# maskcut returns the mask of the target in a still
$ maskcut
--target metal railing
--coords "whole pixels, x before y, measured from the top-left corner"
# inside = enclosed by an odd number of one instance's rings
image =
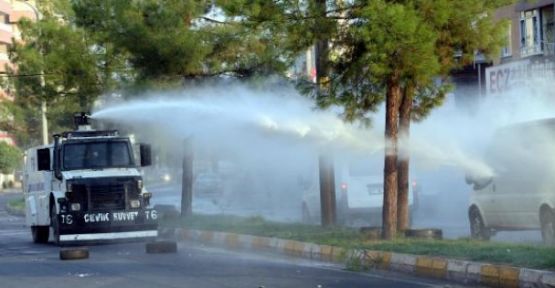
[[[544,42],[543,45],[544,55],[546,56],[550,56],[555,55],[555,42]]]
[[[548,56],[555,55],[555,42],[550,42],[542,41],[542,43],[531,46],[525,47],[521,47],[521,57],[525,57],[537,55],[541,55]]]
[[[534,44],[536,45],[521,47],[521,57],[526,57],[535,55],[539,55],[543,54],[543,49],[541,44]]]

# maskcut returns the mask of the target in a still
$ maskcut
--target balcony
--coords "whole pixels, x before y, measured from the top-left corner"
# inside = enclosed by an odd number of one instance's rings
[[[521,57],[527,57],[537,55],[543,55],[544,52],[543,49],[542,45],[538,44],[534,45],[521,47]]]
[[[12,42],[13,33],[5,31],[0,29],[0,43],[11,44]]]
[[[34,12],[32,11],[22,10],[18,10],[16,11],[12,11],[12,13],[10,15],[9,21],[12,23],[16,23],[20,21],[23,18],[27,18],[31,20],[35,20],[36,18],[36,16]]]
[[[555,43],[553,42],[544,42],[544,55],[547,56],[551,56],[555,55]]]
[[[6,66],[12,67],[12,65],[10,61],[8,60],[0,60],[0,72],[7,72]]]
[[[0,0],[0,13],[4,14],[9,15],[12,13],[12,7],[11,3],[8,2],[8,0]]]

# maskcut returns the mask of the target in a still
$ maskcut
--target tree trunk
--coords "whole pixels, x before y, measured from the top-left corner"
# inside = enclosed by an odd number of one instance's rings
[[[382,235],[383,239],[389,240],[396,236],[397,222],[397,148],[399,103],[401,95],[401,89],[398,77],[394,76],[387,82],[386,109],[385,138],[386,144],[384,166],[384,192],[382,216]]]
[[[187,138],[184,142],[184,150],[182,170],[182,186],[181,209],[181,215],[183,218],[192,215],[192,204],[193,182],[193,153],[192,140]]]
[[[320,156],[319,162],[321,217],[323,227],[324,226],[336,225],[336,209],[335,186],[333,160],[328,156]],[[326,91],[328,82],[329,66],[328,60],[329,50],[327,39],[322,39],[316,42],[315,47],[316,73],[316,77],[318,93],[318,98],[328,91]],[[320,17],[326,17],[326,13],[327,9],[326,4],[326,0],[317,0],[316,3]]]
[[[410,224],[409,207],[409,161],[410,153],[408,143],[410,131],[410,125],[412,106],[412,102],[414,91],[414,87],[410,82],[405,88],[401,103],[399,117],[399,135],[401,140],[399,148],[397,169],[398,171],[398,183],[397,206],[397,227],[398,231],[403,231],[409,228]]]
[[[322,225],[326,227],[332,226],[336,224],[336,209],[335,186],[334,168],[333,161],[333,157],[326,155],[320,155],[319,160],[319,176],[320,174],[319,182],[320,186],[321,220]]]

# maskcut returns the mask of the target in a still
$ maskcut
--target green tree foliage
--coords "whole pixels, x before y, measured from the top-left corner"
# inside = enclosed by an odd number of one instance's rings
[[[15,131],[24,130],[31,137],[27,139],[17,137],[27,142],[20,143],[26,146],[36,144],[36,139],[40,139],[40,102],[47,102],[50,131],[55,132],[66,129],[71,120],[70,115],[76,111],[89,110],[96,97],[106,89],[116,76],[106,72],[106,66],[112,67],[113,59],[107,59],[102,50],[96,43],[94,35],[89,34],[83,29],[71,24],[72,14],[66,3],[62,1],[43,1],[39,7],[40,14],[39,21],[24,19],[18,24],[21,30],[22,40],[14,43],[10,50],[10,60],[18,67],[10,72],[10,85],[15,89],[15,106],[12,112],[20,122],[16,122],[18,127]]]
[[[251,77],[283,72],[296,54],[285,48],[283,42],[290,39],[281,31],[279,37],[271,33],[265,25],[243,25],[241,18],[225,17],[212,13],[217,19],[206,16],[216,9],[212,1],[147,0],[143,1],[81,0],[48,0],[39,2],[42,19],[37,22],[25,20],[20,23],[23,41],[15,44],[10,52],[11,60],[19,67],[11,73],[11,84],[16,92],[17,119],[22,119],[17,128],[27,132],[28,137],[19,137],[29,145],[35,144],[40,134],[40,102],[47,101],[50,132],[68,129],[70,114],[78,110],[89,110],[92,104],[100,94],[115,91],[125,96],[152,87],[175,87],[183,84],[185,79],[201,79],[222,75],[229,75],[237,77]],[[41,74],[45,85],[41,85]]]
[[[9,174],[14,172],[18,168],[22,165],[23,155],[19,149],[15,147],[4,142],[0,142],[0,172],[4,174]]]
[[[138,80],[150,82],[154,78],[163,81],[174,80],[181,81],[185,78],[196,78],[227,74],[235,76],[251,76],[257,74],[265,74],[286,68],[276,56],[277,51],[269,43],[269,39],[274,39],[263,33],[256,33],[230,19],[216,20],[205,16],[213,8],[212,1],[186,1],[168,0],[158,1],[152,0],[136,1],[72,0],[76,18],[75,24],[89,31],[103,35],[106,41],[121,51],[128,53],[128,59],[131,66],[137,70]]]
[[[344,107],[343,117],[349,121],[368,120],[369,113],[375,111],[386,99],[386,135],[389,152],[386,157],[385,194],[388,202],[384,204],[384,222],[386,237],[393,237],[395,233],[397,181],[396,156],[399,119],[399,109],[405,99],[403,116],[417,120],[423,119],[435,107],[441,105],[446,94],[452,86],[447,80],[451,70],[470,64],[478,52],[487,56],[496,55],[503,39],[505,26],[493,19],[493,9],[514,2],[499,0],[488,1],[474,0],[425,0],[327,1],[326,13],[317,10],[317,1],[223,1],[226,12],[243,16],[244,22],[267,27],[276,35],[283,33],[297,45],[284,46],[299,51],[323,39],[328,40],[331,52],[328,60],[330,64],[327,93],[312,93],[320,107],[335,105]],[[409,125],[403,125],[404,137],[408,136]],[[321,89],[308,89],[313,92]]]
[[[12,72],[16,75],[32,75],[37,77],[14,77],[17,95],[26,100],[36,102],[43,100],[53,104],[58,104],[54,101],[74,101],[80,103],[85,108],[91,104],[92,100],[101,90],[101,85],[96,65],[97,61],[89,46],[84,32],[60,22],[54,18],[47,16],[36,24],[26,20],[20,23],[24,42],[14,44],[11,53],[13,62],[17,64],[18,70]],[[43,75],[44,85],[42,85],[40,75]]]

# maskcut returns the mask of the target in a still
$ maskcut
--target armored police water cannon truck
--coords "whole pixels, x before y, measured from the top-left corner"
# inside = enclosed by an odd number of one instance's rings
[[[34,243],[47,243],[50,235],[53,242],[60,245],[77,242],[122,239],[153,238],[157,236],[157,211],[150,207],[151,194],[145,189],[139,167],[151,165],[150,146],[140,144],[140,161],[135,160],[133,149],[133,144],[128,137],[119,136],[118,130],[102,131],[93,130],[89,122],[89,116],[84,113],[74,115],[76,130],[54,135],[54,143],[48,145],[32,148],[26,151],[24,182],[24,193],[26,204],[26,223],[31,229]]]

